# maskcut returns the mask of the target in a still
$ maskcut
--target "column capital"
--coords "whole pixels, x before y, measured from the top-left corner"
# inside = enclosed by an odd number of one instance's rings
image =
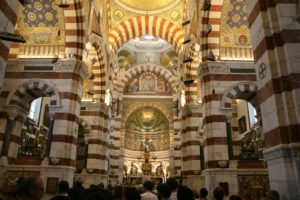
[[[10,106],[5,106],[3,107],[5,112],[7,112],[8,117],[10,120],[14,120],[18,115],[24,116],[25,117],[28,113],[24,110],[18,107],[19,106],[12,105],[8,105]]]
[[[83,80],[87,78],[88,74],[88,70],[86,64],[80,61],[73,57],[70,57],[70,58],[59,60],[54,66],[53,71],[56,72],[69,72],[78,73],[81,77]]]

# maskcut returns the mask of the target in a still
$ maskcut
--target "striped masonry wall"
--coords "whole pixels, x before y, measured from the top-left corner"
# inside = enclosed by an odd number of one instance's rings
[[[107,167],[108,163],[107,149],[108,147],[107,139],[108,131],[108,114],[106,111],[106,105],[102,103],[98,102],[95,104],[89,101],[86,106],[90,109],[86,110],[81,110],[80,116],[87,121],[90,122],[91,130],[88,141],[89,146],[88,147],[88,152],[87,165],[88,173],[102,175],[103,177],[107,177],[108,169]]]
[[[17,21],[17,14],[20,4],[18,1],[17,1],[4,0],[0,1],[0,22],[1,26],[0,28],[0,32],[5,31],[10,33],[14,33],[14,28]],[[9,56],[9,51],[12,44],[12,42],[4,41],[5,40],[0,40],[0,93],[1,93],[5,70],[6,68],[7,60]]]
[[[88,51],[88,59],[95,63],[92,66],[93,71],[92,72],[94,76],[93,85],[93,93],[94,91],[93,99],[96,99],[103,103],[104,101],[106,82],[106,77],[104,57],[100,47],[98,46],[96,46],[100,48],[93,48]]]
[[[184,108],[183,112],[182,121],[182,127],[181,138],[182,142],[181,146],[182,156],[182,174],[185,178],[183,183],[193,188],[198,188],[200,185],[199,178],[201,173],[200,152],[200,143],[199,134],[198,130],[201,123],[202,115],[200,106],[195,104],[187,104]]]
[[[206,138],[204,142],[204,146],[206,163],[206,168],[218,168],[218,161],[223,160],[228,160],[227,149],[227,137],[226,124],[227,120],[234,116],[231,109],[220,109],[220,105],[222,105],[222,95],[224,87],[231,88],[234,84],[238,85],[241,90],[237,90],[234,97],[242,99],[245,97],[245,93],[248,93],[248,96],[252,96],[253,91],[249,89],[249,84],[239,83],[239,80],[236,80],[235,83],[231,81],[227,81],[215,79],[215,80],[209,83],[205,78],[204,81],[204,87],[207,91],[212,90],[209,85],[219,85],[219,87],[214,86],[215,94],[205,95],[203,99],[204,109],[204,117],[203,122],[206,133]],[[242,81],[248,76],[234,75],[227,75],[228,78],[232,79],[234,78]],[[218,157],[208,152],[212,151],[219,153]],[[256,76],[252,76],[254,81]],[[234,129],[234,125],[232,130],[237,131]],[[213,109],[209,108],[216,107]]]
[[[68,57],[74,57],[79,60],[82,60],[82,56],[84,48],[85,31],[84,28],[85,18],[84,14],[85,9],[84,9],[82,0],[70,0],[72,1],[68,1],[68,2],[70,6],[64,10],[65,33],[66,34],[65,43],[65,55]]]
[[[116,184],[118,182],[122,182],[123,176],[123,162],[121,162],[122,157],[121,154],[120,149],[121,143],[120,139],[121,121],[121,115],[118,115],[113,118],[110,123],[111,123],[111,131],[109,136],[109,140],[108,140],[111,144],[109,148],[110,166],[109,165],[110,173],[110,179],[112,182],[112,184]]]
[[[261,107],[264,137],[266,145],[265,158],[268,162],[271,188],[278,190],[282,198],[292,199],[296,199],[300,197],[299,184],[299,177],[296,172],[299,167],[295,160],[295,152],[299,151],[299,147],[300,137],[298,133],[300,120],[299,113],[299,101],[295,100],[299,98],[299,65],[297,61],[300,57],[299,53],[300,45],[300,29],[295,19],[298,14],[297,9],[299,2],[294,0],[278,1],[271,1],[256,0],[252,1],[248,1],[248,11],[249,15],[248,19],[253,43],[254,59],[258,80],[258,88]],[[291,159],[294,165],[290,165],[285,162],[286,159]],[[280,156],[276,159],[272,156],[276,151]],[[284,174],[290,173],[290,178]]]
[[[182,142],[181,140],[182,136],[181,129],[181,123],[182,123],[180,115],[178,105],[178,100],[174,100],[176,101],[173,101],[174,109],[173,107],[174,118],[173,116],[174,132],[174,145],[173,164],[174,174],[171,174],[172,177],[172,175],[179,178],[181,174],[182,166],[182,155],[181,151],[182,147],[181,146]]]
[[[201,65],[200,75],[202,91],[203,115],[204,142],[204,147],[205,169],[214,169],[221,168],[220,161],[226,161],[225,169],[229,167],[229,161],[228,148],[226,124],[232,116],[231,102],[237,98],[243,99],[252,98],[256,89],[255,85],[256,77],[254,74],[231,74],[227,68],[228,64],[224,62],[206,62]],[[211,175],[206,177],[206,184],[209,188],[221,182],[229,178]]]
[[[13,128],[17,131],[13,131],[13,138],[17,138],[13,142],[17,144],[19,139],[16,137],[20,137],[22,125],[29,109],[30,103],[35,99],[41,96],[51,95],[51,101],[50,112],[55,113],[53,117],[55,121],[53,130],[50,157],[55,157],[60,159],[59,165],[68,166],[75,166],[76,154],[76,137],[78,126],[78,122],[80,103],[82,93],[81,89],[83,80],[85,78],[84,67],[83,65],[75,60],[64,60],[55,64],[53,71],[46,73],[42,73],[38,71],[24,71],[22,67],[18,70],[9,66],[6,71],[5,76],[5,81],[3,87],[3,91],[0,102],[3,107],[2,112],[7,112],[7,116],[16,111],[13,110],[6,110],[7,106],[14,106],[19,113],[23,113],[19,118],[17,115]],[[14,160],[17,156],[17,146],[13,144],[14,145],[10,145],[8,159]],[[66,65],[72,66],[68,71],[61,70],[61,66]],[[32,65],[36,64],[36,60],[32,59],[30,64],[27,60],[26,64]],[[16,65],[16,61],[10,61],[9,65]],[[20,61],[18,64],[23,65]],[[18,126],[17,122],[20,122]]]
[[[223,0],[211,0],[211,6],[209,11],[202,11],[202,21],[203,29],[201,32],[201,42],[202,40],[201,47],[202,59],[204,62],[207,58],[208,53],[211,51],[216,57],[217,59],[220,54],[220,48],[219,44],[220,38],[221,15],[223,4]],[[211,32],[207,34],[206,31],[209,24],[213,27]]]
[[[196,43],[193,43],[189,49],[188,58],[192,58],[194,60],[190,63],[186,63],[186,68],[187,70],[185,75],[186,79],[190,79],[194,80],[194,82],[190,84],[186,84],[186,102],[189,103],[195,102],[197,101],[198,93],[198,77],[197,72],[199,65],[201,61],[199,57],[200,47],[201,46]]]

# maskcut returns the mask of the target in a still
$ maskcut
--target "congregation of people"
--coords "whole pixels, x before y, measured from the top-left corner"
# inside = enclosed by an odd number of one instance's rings
[[[232,195],[229,197],[225,197],[225,191],[220,187],[216,187],[212,192],[211,198],[208,198],[209,191],[205,188],[201,188],[199,192],[193,191],[188,187],[179,185],[175,178],[170,178],[164,183],[159,184],[156,186],[150,181],[145,181],[142,186],[133,187],[117,185],[113,186],[109,183],[106,188],[103,183],[96,185],[91,185],[88,189],[84,188],[82,181],[76,181],[71,189],[67,181],[60,181],[58,185],[58,194],[50,198],[50,200],[229,200],[280,200],[278,192],[273,190],[267,192],[263,198],[257,199],[251,197],[251,193],[248,193],[241,197],[237,195]],[[15,186],[4,192],[0,196],[0,200],[42,200],[44,193],[44,187],[42,178],[38,177],[33,177],[31,178],[19,178]]]

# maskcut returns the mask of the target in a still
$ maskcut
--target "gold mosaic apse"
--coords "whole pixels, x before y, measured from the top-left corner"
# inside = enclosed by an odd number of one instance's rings
[[[138,109],[130,115],[126,122],[125,127],[126,132],[125,135],[125,149],[135,150],[140,151],[138,150],[143,150],[143,143],[147,137],[151,142],[152,146],[151,151],[159,151],[168,150],[170,146],[169,122],[166,116],[159,110],[155,108],[151,107],[143,107]]]

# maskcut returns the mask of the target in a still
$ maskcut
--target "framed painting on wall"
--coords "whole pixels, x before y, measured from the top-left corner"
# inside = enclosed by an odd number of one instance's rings
[[[241,134],[245,132],[246,130],[247,132],[247,128],[246,117],[245,116],[241,116],[243,117],[239,118],[238,123],[238,127],[240,135]]]

